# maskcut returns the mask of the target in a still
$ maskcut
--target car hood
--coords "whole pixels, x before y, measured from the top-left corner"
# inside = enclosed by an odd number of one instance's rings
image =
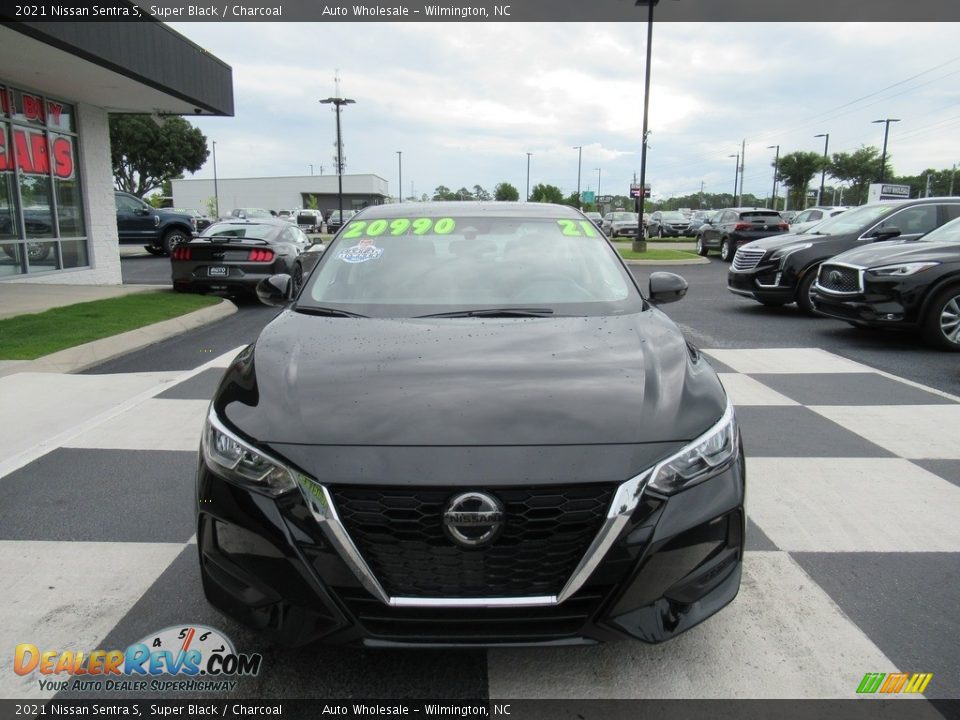
[[[243,434],[269,444],[347,446],[519,446],[661,443],[693,439],[717,421],[726,407],[725,394],[714,371],[689,348],[678,328],[657,309],[625,316],[516,319],[359,319],[318,317],[286,310],[267,326],[256,343],[238,359],[224,377],[214,401],[218,415]]]
[[[833,258],[828,262],[841,262],[867,268],[904,262],[943,261],[960,261],[960,246],[956,243],[943,243],[908,241],[895,241],[876,243],[842,253]]]
[[[794,246],[801,245],[812,242],[820,242],[833,239],[838,236],[807,234],[797,234],[787,233],[751,241],[747,244],[740,246],[751,249],[761,249],[767,251],[777,250]]]

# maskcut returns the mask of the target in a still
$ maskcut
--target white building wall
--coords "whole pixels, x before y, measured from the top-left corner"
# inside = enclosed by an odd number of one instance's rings
[[[73,269],[46,274],[29,274],[10,278],[4,282],[16,282],[62,284],[113,285],[122,283],[110,150],[108,114],[105,109],[77,102],[77,127],[79,135],[79,170],[81,179],[85,218],[88,237],[89,267]]]
[[[302,193],[334,194],[338,192],[337,175],[320,176],[269,177],[265,178],[230,178],[218,179],[217,185],[220,215],[228,215],[233,208],[255,207],[271,210],[302,208]],[[212,179],[185,179],[172,181],[172,188],[174,207],[197,209],[206,213],[209,199],[214,197],[214,183]],[[388,182],[373,174],[343,175],[343,194],[377,195],[388,196]]]

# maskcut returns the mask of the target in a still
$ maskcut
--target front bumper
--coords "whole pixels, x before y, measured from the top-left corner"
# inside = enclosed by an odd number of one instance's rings
[[[271,499],[221,479],[201,461],[198,468],[197,538],[205,594],[211,603],[227,615],[261,631],[283,645],[299,645],[323,639],[324,643],[375,646],[475,646],[595,644],[630,637],[653,643],[665,641],[699,623],[733,600],[739,589],[745,530],[744,496],[745,466],[742,453],[734,463],[711,479],[667,499],[647,491],[632,516],[581,588],[562,602],[547,605],[480,607],[400,607],[386,604],[368,591],[322,533],[299,492]]]
[[[904,291],[892,282],[888,281],[874,284],[866,284],[865,292],[854,295],[833,293],[814,284],[813,289],[813,304],[817,310],[825,315],[839,319],[877,327],[897,327],[914,328],[919,326],[919,313],[922,296],[909,288]]]
[[[732,293],[753,298],[760,301],[767,301],[788,303],[794,300],[795,288],[791,286],[776,285],[779,275],[775,264],[771,267],[759,267],[745,272],[737,271],[732,269],[728,271],[727,284],[728,290]],[[778,279],[783,283],[783,277]]]

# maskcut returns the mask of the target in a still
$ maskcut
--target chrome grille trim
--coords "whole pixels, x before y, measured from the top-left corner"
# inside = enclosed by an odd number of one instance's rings
[[[756,249],[748,249],[741,247],[736,252],[732,265],[732,269],[738,271],[744,271],[754,269],[764,257],[767,251]]]

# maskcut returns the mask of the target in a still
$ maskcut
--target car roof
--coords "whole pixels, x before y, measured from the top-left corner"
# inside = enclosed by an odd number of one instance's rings
[[[210,226],[221,225],[271,225],[281,227],[291,227],[291,224],[287,221],[276,218],[272,217],[242,218],[228,218],[220,220]]]
[[[536,218],[581,218],[581,214],[571,206],[548,203],[491,202],[465,201],[439,201],[422,203],[398,203],[383,205],[369,206],[359,212],[365,218],[428,217],[442,217],[446,216],[475,217],[483,216],[521,218],[525,217]]]

